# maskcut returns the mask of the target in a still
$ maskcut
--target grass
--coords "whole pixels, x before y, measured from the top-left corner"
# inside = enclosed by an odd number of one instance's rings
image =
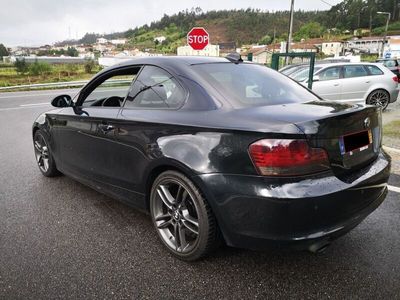
[[[400,139],[400,120],[395,120],[383,126],[383,135],[386,136],[393,138]]]
[[[63,82],[82,80],[86,80],[91,78],[94,74],[100,70],[96,67],[91,74],[86,73],[83,65],[66,65],[60,64],[58,65],[51,65],[51,70],[49,73],[42,75],[37,75],[21,74],[17,73],[16,69],[12,65],[4,66],[0,66],[0,87],[4,87],[11,86],[31,84],[40,83]]]

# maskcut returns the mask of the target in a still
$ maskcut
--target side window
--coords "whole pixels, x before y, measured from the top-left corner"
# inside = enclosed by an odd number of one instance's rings
[[[385,66],[391,68],[389,67],[394,67],[396,66],[396,62],[393,60],[386,60],[388,61],[384,61],[383,63]]]
[[[350,78],[357,77],[368,76],[368,74],[365,68],[361,65],[350,65],[352,66],[347,65],[349,66],[344,66],[344,78]]]
[[[321,81],[332,80],[339,79],[340,77],[340,71],[341,67],[337,66],[339,67],[331,67],[326,69],[322,71],[318,74],[320,82]]]
[[[127,69],[117,70],[111,73],[107,76],[101,81],[92,87],[91,86],[90,90],[85,91],[87,95],[82,103],[82,107],[98,106],[113,107],[118,107],[122,105],[123,101],[127,95],[133,80],[140,69],[140,67],[135,67]]]
[[[383,71],[381,70],[376,66],[370,65],[366,65],[366,66],[369,71],[371,75],[383,75]]]
[[[185,93],[183,89],[173,77],[169,73],[158,67],[152,66],[145,66],[138,76],[125,102],[125,108],[163,108],[161,109],[169,108],[179,108],[185,100]]]

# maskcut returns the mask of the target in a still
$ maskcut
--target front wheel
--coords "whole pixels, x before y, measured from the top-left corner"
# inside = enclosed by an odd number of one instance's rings
[[[219,244],[219,237],[217,223],[209,205],[193,182],[181,173],[174,171],[166,171],[158,176],[153,184],[150,197],[150,210],[153,223],[162,242],[172,254],[183,260],[190,261],[196,260],[204,256],[216,248]]]
[[[382,108],[382,110],[385,110],[389,104],[390,100],[390,96],[388,92],[384,90],[378,89],[380,90],[375,90],[369,94],[369,95],[367,98],[366,103],[370,105],[374,105],[378,107]]]
[[[37,130],[34,134],[33,143],[34,141],[34,150],[36,161],[38,165],[39,169],[44,176],[49,177],[53,177],[58,175],[61,173],[57,169],[51,152],[49,146],[47,135],[41,130]]]

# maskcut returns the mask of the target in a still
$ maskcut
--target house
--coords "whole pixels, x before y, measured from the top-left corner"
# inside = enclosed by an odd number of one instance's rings
[[[162,44],[166,39],[166,37],[164,36],[158,36],[160,37],[155,37],[154,40],[154,42],[156,42],[160,44]]]
[[[220,42],[222,43],[218,43],[218,44],[220,51],[220,52],[227,53],[235,52],[236,50],[236,43],[234,42]]]
[[[380,53],[383,41],[383,39],[380,35],[376,37],[370,37],[354,38],[347,41],[345,47],[346,51],[356,53],[361,53],[376,54]],[[387,38],[390,39],[390,37]],[[388,43],[388,41],[385,42]]]
[[[213,56],[218,57],[219,55],[219,45],[215,45],[209,44],[202,50],[195,50],[190,46],[182,46],[177,48],[177,55],[180,56]]]
[[[319,52],[319,48],[314,44],[312,44],[308,42],[300,42],[298,43],[292,43],[290,48],[290,52],[300,53],[301,52],[313,52],[317,53]]]
[[[102,37],[101,38],[97,38],[96,43],[99,44],[104,44],[108,43],[108,40]]]
[[[272,51],[268,49],[268,46],[263,45],[261,46],[254,46],[246,51],[245,51],[241,53],[242,59],[249,61],[252,61],[256,63],[263,64],[269,64],[271,61],[272,55]]]
[[[109,41],[112,43],[110,44],[117,45],[122,45],[126,44],[127,39],[113,39]]]
[[[321,52],[328,56],[334,55],[332,56],[338,56],[342,54],[344,49],[344,42],[342,41],[328,41],[322,43]]]
[[[384,50],[383,57],[388,58],[395,58],[399,59],[400,57],[400,36],[390,36]]]

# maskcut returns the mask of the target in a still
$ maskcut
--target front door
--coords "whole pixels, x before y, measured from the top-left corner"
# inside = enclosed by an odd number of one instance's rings
[[[104,183],[109,184],[112,180],[113,159],[117,154],[114,152],[116,119],[120,108],[131,86],[133,80],[140,67],[119,69],[104,74],[82,89],[80,93],[75,107],[64,109],[63,114],[58,117],[58,140],[62,162],[61,169],[68,174],[88,180],[94,183]]]
[[[341,69],[339,65],[334,67],[330,67],[325,69],[318,73],[319,80],[314,82],[313,83],[312,91],[318,95],[322,98],[328,100],[340,100],[342,96],[342,91],[340,75]]]

